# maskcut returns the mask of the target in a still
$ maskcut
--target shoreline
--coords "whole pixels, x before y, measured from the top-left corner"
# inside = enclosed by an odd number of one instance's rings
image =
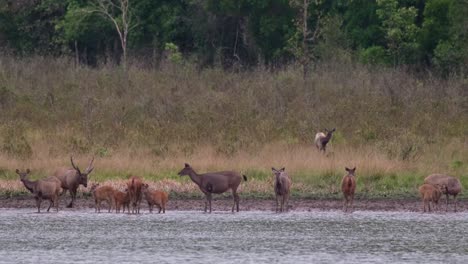
[[[354,200],[354,211],[399,211],[422,212],[422,202],[418,199],[370,199]],[[317,210],[321,211],[342,210],[343,200],[333,199],[318,199],[296,198],[290,198],[289,207],[289,211],[310,211]],[[179,198],[170,200],[167,205],[166,211],[198,211],[202,212],[204,208],[204,198]],[[275,199],[260,199],[246,198],[240,200],[240,211],[275,211]],[[5,197],[0,197],[0,208],[5,209],[13,209],[36,208],[34,199],[28,195],[9,198]],[[81,197],[76,199],[76,205],[74,209],[67,208],[64,199],[60,200],[59,210],[70,211],[85,209],[94,208],[94,202],[91,197],[85,198]],[[232,199],[220,197],[212,200],[212,211],[231,211],[232,203]],[[458,212],[468,210],[468,206],[464,200],[458,199]],[[439,211],[445,212],[445,198],[442,197],[439,203]],[[141,209],[143,213],[148,212],[148,206],[146,202],[142,200]],[[43,200],[41,211],[47,209],[49,202]],[[101,210],[107,212],[107,204],[103,201]],[[450,199],[449,212],[453,212],[453,208],[452,199]],[[153,213],[157,212],[157,207]],[[66,199],[67,204],[70,200]]]

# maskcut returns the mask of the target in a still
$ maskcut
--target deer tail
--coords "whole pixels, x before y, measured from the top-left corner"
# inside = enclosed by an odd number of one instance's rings
[[[242,175],[245,182],[246,180],[247,182],[247,176],[246,175]]]

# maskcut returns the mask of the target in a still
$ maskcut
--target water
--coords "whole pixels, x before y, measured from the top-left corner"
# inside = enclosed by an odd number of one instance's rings
[[[362,211],[346,214],[337,211],[325,212],[291,212],[287,214],[277,214],[270,212],[211,213],[172,211],[162,215],[145,213],[141,215],[113,214],[103,213],[95,215],[94,210],[64,211],[57,213],[33,213],[34,209],[0,209],[0,263],[156,263],[348,263],[468,263],[468,213],[428,214],[405,212],[380,212]]]

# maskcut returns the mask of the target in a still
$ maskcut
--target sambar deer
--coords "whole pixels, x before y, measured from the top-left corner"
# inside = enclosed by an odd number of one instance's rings
[[[290,191],[291,184],[291,180],[289,176],[285,171],[285,168],[278,170],[272,167],[272,171],[275,176],[275,180],[274,189],[276,197],[276,212],[279,212],[288,211],[288,206]]]
[[[140,207],[142,199],[142,190],[141,190],[143,183],[140,177],[136,176],[131,176],[129,180],[127,182],[127,186],[129,197],[130,203],[132,207],[132,212],[130,213],[139,214],[140,212]]]
[[[64,190],[62,195],[66,193],[67,189],[70,193],[71,197],[71,201],[67,207],[72,208],[74,203],[76,199],[76,195],[79,185],[84,185],[82,186],[87,187],[88,180],[88,176],[94,168],[93,164],[94,158],[93,157],[85,171],[83,172],[75,165],[73,161],[73,157],[70,157],[72,168],[63,167],[59,168],[55,171],[54,176],[58,178],[61,182],[61,186]]]
[[[441,196],[442,192],[446,187],[445,186],[428,184],[427,183],[422,185],[419,188],[419,192],[421,196],[422,202],[423,212],[426,212],[426,206],[428,210],[428,212],[431,212],[431,203],[434,210],[438,209],[438,202]]]
[[[40,213],[41,204],[43,199],[51,201],[47,211],[48,213],[53,204],[56,208],[57,213],[58,212],[59,202],[59,197],[61,190],[60,184],[59,180],[54,177],[50,177],[34,181],[27,179],[27,177],[30,172],[29,168],[24,172],[20,172],[19,169],[16,169],[16,173],[20,176],[20,180],[24,185],[33,195],[36,201],[36,205],[38,209],[38,213]]]
[[[424,183],[435,185],[445,186],[445,187],[442,191],[442,193],[446,195],[446,211],[448,211],[449,197],[451,194],[454,198],[454,211],[457,212],[457,195],[461,192],[462,188],[460,181],[460,180],[454,177],[443,174],[431,174],[425,178]]]
[[[331,139],[333,134],[336,130],[336,128],[331,129],[333,130],[324,129],[325,133],[324,132],[320,132],[316,133],[314,143],[318,150],[323,152],[324,154],[326,151],[326,147],[329,142]]]
[[[110,186],[100,186],[100,184],[93,184],[90,189],[95,201],[95,212],[100,213],[101,206],[101,202],[104,201],[108,202],[109,207],[108,212],[110,213],[115,206],[115,199],[114,194],[115,190]]]
[[[353,209],[353,204],[356,185],[355,172],[356,168],[355,166],[352,170],[346,167],[345,169],[348,173],[343,177],[342,182],[342,190],[344,197],[343,212],[347,212],[350,206],[352,211]]]
[[[236,207],[238,213],[239,211],[239,195],[237,194],[237,190],[242,180],[247,181],[247,177],[236,172],[232,171],[228,171],[212,172],[201,174],[196,173],[195,170],[188,164],[186,162],[184,168],[177,174],[180,176],[188,175],[190,178],[199,188],[204,194],[206,199],[204,212],[207,212],[207,208],[209,204],[209,212],[212,212],[211,202],[212,198],[212,194],[220,194],[225,192],[231,189],[232,191],[234,203],[232,207],[232,213]]]
[[[124,192],[117,190],[114,191],[115,207],[115,211],[116,213],[120,213],[120,210],[122,206],[123,208],[123,213],[125,213],[125,209],[126,207],[129,214],[130,212],[130,206],[129,208],[130,203],[130,199],[128,191],[128,189],[126,189],[125,192]]]
[[[150,190],[148,184],[143,184],[142,187],[142,192],[148,204],[149,209],[150,213],[152,213],[154,205],[156,205],[159,209],[158,213],[162,213],[161,212],[165,213],[166,205],[168,201],[168,195],[166,192],[157,190]]]

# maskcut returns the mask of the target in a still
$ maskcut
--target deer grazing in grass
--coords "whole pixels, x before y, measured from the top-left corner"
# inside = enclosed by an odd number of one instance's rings
[[[43,199],[51,201],[47,211],[48,213],[53,204],[56,208],[57,213],[58,212],[59,200],[59,196],[61,191],[60,182],[57,178],[53,177],[49,177],[47,178],[34,181],[27,179],[28,174],[31,172],[28,168],[25,172],[21,172],[16,168],[16,172],[20,177],[21,181],[24,185],[34,196],[38,210],[38,213],[40,213],[41,204]]]
[[[142,199],[142,186],[143,184],[142,179],[136,176],[131,176],[129,180],[127,182],[127,186],[129,197],[130,203],[132,206],[132,213],[140,214],[140,206]]]
[[[274,189],[276,197],[276,212],[279,212],[288,211],[288,204],[290,192],[291,182],[289,175],[285,172],[285,168],[278,170],[274,169],[276,168],[272,168],[272,171],[275,176],[275,180]]]
[[[333,134],[336,130],[334,127],[332,130],[325,129],[325,133],[321,132],[316,133],[314,142],[318,150],[323,152],[324,154],[326,151],[326,146],[331,139]]]
[[[442,193],[446,195],[446,211],[448,211],[449,197],[451,194],[454,198],[454,211],[457,212],[457,195],[461,192],[462,188],[459,179],[458,179],[454,177],[442,174],[434,174],[427,176],[424,181],[424,183],[428,183],[428,184],[444,186]]]
[[[161,212],[165,213],[166,205],[168,201],[168,195],[166,192],[157,190],[150,190],[148,184],[143,184],[142,187],[142,191],[143,195],[148,203],[150,213],[152,213],[154,205],[156,205],[159,209],[158,213],[162,213]]]
[[[129,205],[130,203],[130,199],[128,191],[128,189],[126,189],[125,192],[124,192],[117,190],[114,191],[115,207],[116,213],[120,213],[120,210],[122,206],[123,208],[123,213],[125,212],[125,208],[127,208],[128,213],[130,213],[130,209]]]
[[[94,169],[93,165],[94,157],[90,162],[88,166],[84,172],[83,172],[75,165],[73,161],[73,157],[70,157],[72,168],[63,167],[59,168],[55,171],[54,176],[58,178],[61,182],[61,186],[64,190],[63,195],[68,190],[71,196],[71,201],[67,207],[72,208],[75,201],[76,197],[77,190],[80,184],[87,188],[88,176],[92,171]]]
[[[347,212],[350,206],[352,211],[353,209],[353,204],[356,185],[355,172],[356,168],[355,166],[352,170],[346,167],[345,169],[348,173],[343,177],[342,182],[342,190],[344,197],[343,212]]]
[[[419,188],[419,192],[421,196],[423,207],[423,212],[426,212],[426,207],[428,208],[428,212],[431,212],[431,202],[434,210],[438,209],[438,202],[441,196],[442,192],[446,187],[445,186],[428,184],[427,183],[422,185]]]
[[[198,185],[199,189],[205,194],[206,199],[204,212],[207,212],[207,208],[209,204],[209,212],[212,212],[211,202],[212,198],[212,194],[220,194],[225,192],[231,189],[232,191],[234,203],[232,207],[232,213],[236,207],[238,213],[239,211],[239,195],[237,194],[237,190],[242,180],[247,181],[247,177],[236,172],[232,171],[210,172],[212,173],[197,174],[193,168],[188,164],[186,163],[184,168],[177,174],[181,176],[188,175],[194,183]]]
[[[108,212],[110,213],[115,206],[115,199],[114,194],[115,190],[110,186],[100,186],[100,184],[93,184],[90,189],[95,201],[95,212],[100,213],[101,203],[102,201],[106,201],[108,203],[109,207]]]

